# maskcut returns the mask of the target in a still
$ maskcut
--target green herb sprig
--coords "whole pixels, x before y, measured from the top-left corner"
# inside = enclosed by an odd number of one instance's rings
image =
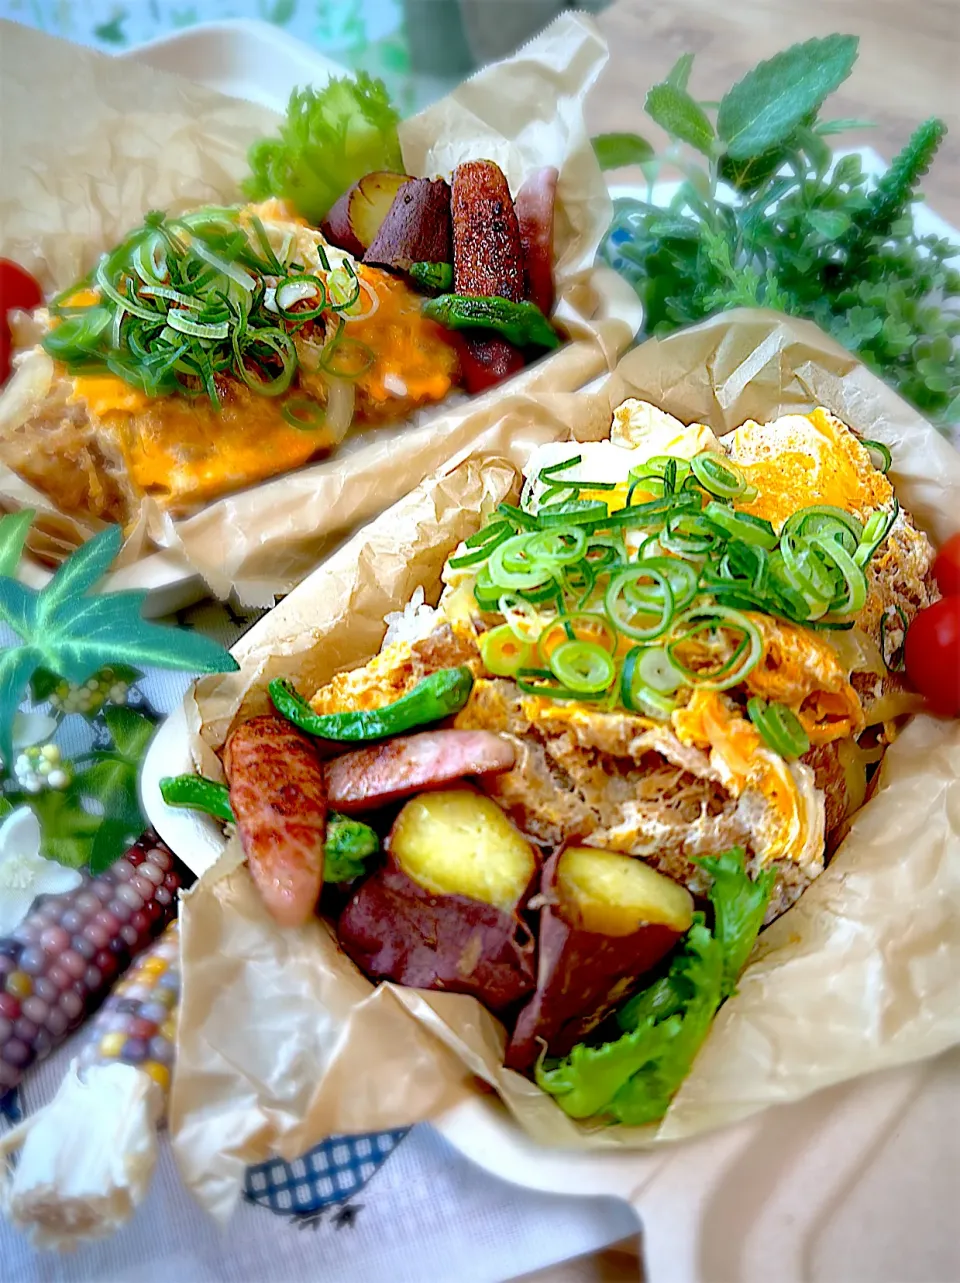
[[[951,263],[960,249],[941,238],[917,234],[910,208],[946,131],[942,122],[933,118],[920,125],[882,179],[874,183],[855,154],[834,163],[828,137],[870,122],[819,118],[826,99],[851,73],[857,54],[857,38],[838,34],[797,44],[754,68],[715,104],[699,103],[687,90],[693,58],[686,54],[646,97],[646,112],[672,139],[666,153],[655,159],[650,144],[637,135],[603,135],[593,141],[604,168],[641,162],[652,186],[665,162],[680,167],[684,179],[667,209],[646,201],[620,200],[601,254],[635,286],[645,305],[645,334],[661,336],[735,306],[763,306],[814,321],[885,379],[924,414],[943,428],[960,423],[960,274]]]

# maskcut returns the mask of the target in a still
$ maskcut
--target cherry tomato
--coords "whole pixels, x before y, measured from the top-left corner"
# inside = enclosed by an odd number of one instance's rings
[[[945,716],[960,716],[960,596],[945,598],[919,611],[907,629],[904,652],[907,674],[912,684],[925,698],[935,712]]]
[[[933,572],[941,594],[945,597],[960,596],[960,532],[949,538],[942,546],[937,555],[934,563]]]
[[[15,309],[31,310],[39,306],[43,299],[42,289],[33,277],[16,263],[0,257],[0,385],[9,377],[12,339],[7,317],[8,311]]]

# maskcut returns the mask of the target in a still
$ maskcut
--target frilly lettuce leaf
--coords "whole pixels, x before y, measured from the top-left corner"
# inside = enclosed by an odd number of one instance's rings
[[[263,200],[271,196],[286,198],[310,223],[318,224],[343,192],[365,174],[378,170],[404,172],[397,130],[400,118],[383,83],[360,70],[355,77],[332,78],[322,89],[294,89],[278,137],[259,139],[247,153],[252,175],[243,184],[244,193],[252,200]]]
[[[537,1082],[571,1118],[588,1118],[597,1115],[629,1125],[648,1124],[661,1118],[693,1063],[722,1001],[735,990],[736,982],[759,932],[773,882],[771,870],[753,881],[746,872],[744,849],[735,847],[717,857],[700,861],[714,879],[709,894],[714,912],[714,925],[708,930],[703,915],[698,912],[666,974],[631,999],[616,1015],[623,1036],[598,1046],[577,1044],[566,1058],[547,1069],[542,1062],[536,1069]]]

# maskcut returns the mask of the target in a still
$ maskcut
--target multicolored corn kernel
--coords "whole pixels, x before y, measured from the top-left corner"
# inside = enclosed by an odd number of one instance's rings
[[[166,1093],[170,1082],[170,1067],[175,1055],[176,1015],[171,1006],[175,1007],[179,994],[179,948],[178,923],[173,920],[152,948],[139,958],[108,998],[92,1024],[88,1039],[80,1055],[80,1070],[117,1061],[142,1068]],[[172,1003],[163,1000],[163,995],[171,995]]]
[[[176,892],[189,875],[156,837],[146,833],[117,863],[96,878],[87,878],[73,893],[42,898],[9,938],[0,939],[0,1095],[17,1085],[28,1066],[48,1054],[101,1003],[115,977],[152,943],[176,914]]]

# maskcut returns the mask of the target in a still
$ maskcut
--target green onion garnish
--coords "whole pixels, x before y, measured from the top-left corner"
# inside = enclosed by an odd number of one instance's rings
[[[796,714],[782,703],[772,701],[768,703],[759,697],[751,697],[747,704],[748,715],[768,747],[775,753],[786,759],[800,757],[810,749],[810,740]]]

